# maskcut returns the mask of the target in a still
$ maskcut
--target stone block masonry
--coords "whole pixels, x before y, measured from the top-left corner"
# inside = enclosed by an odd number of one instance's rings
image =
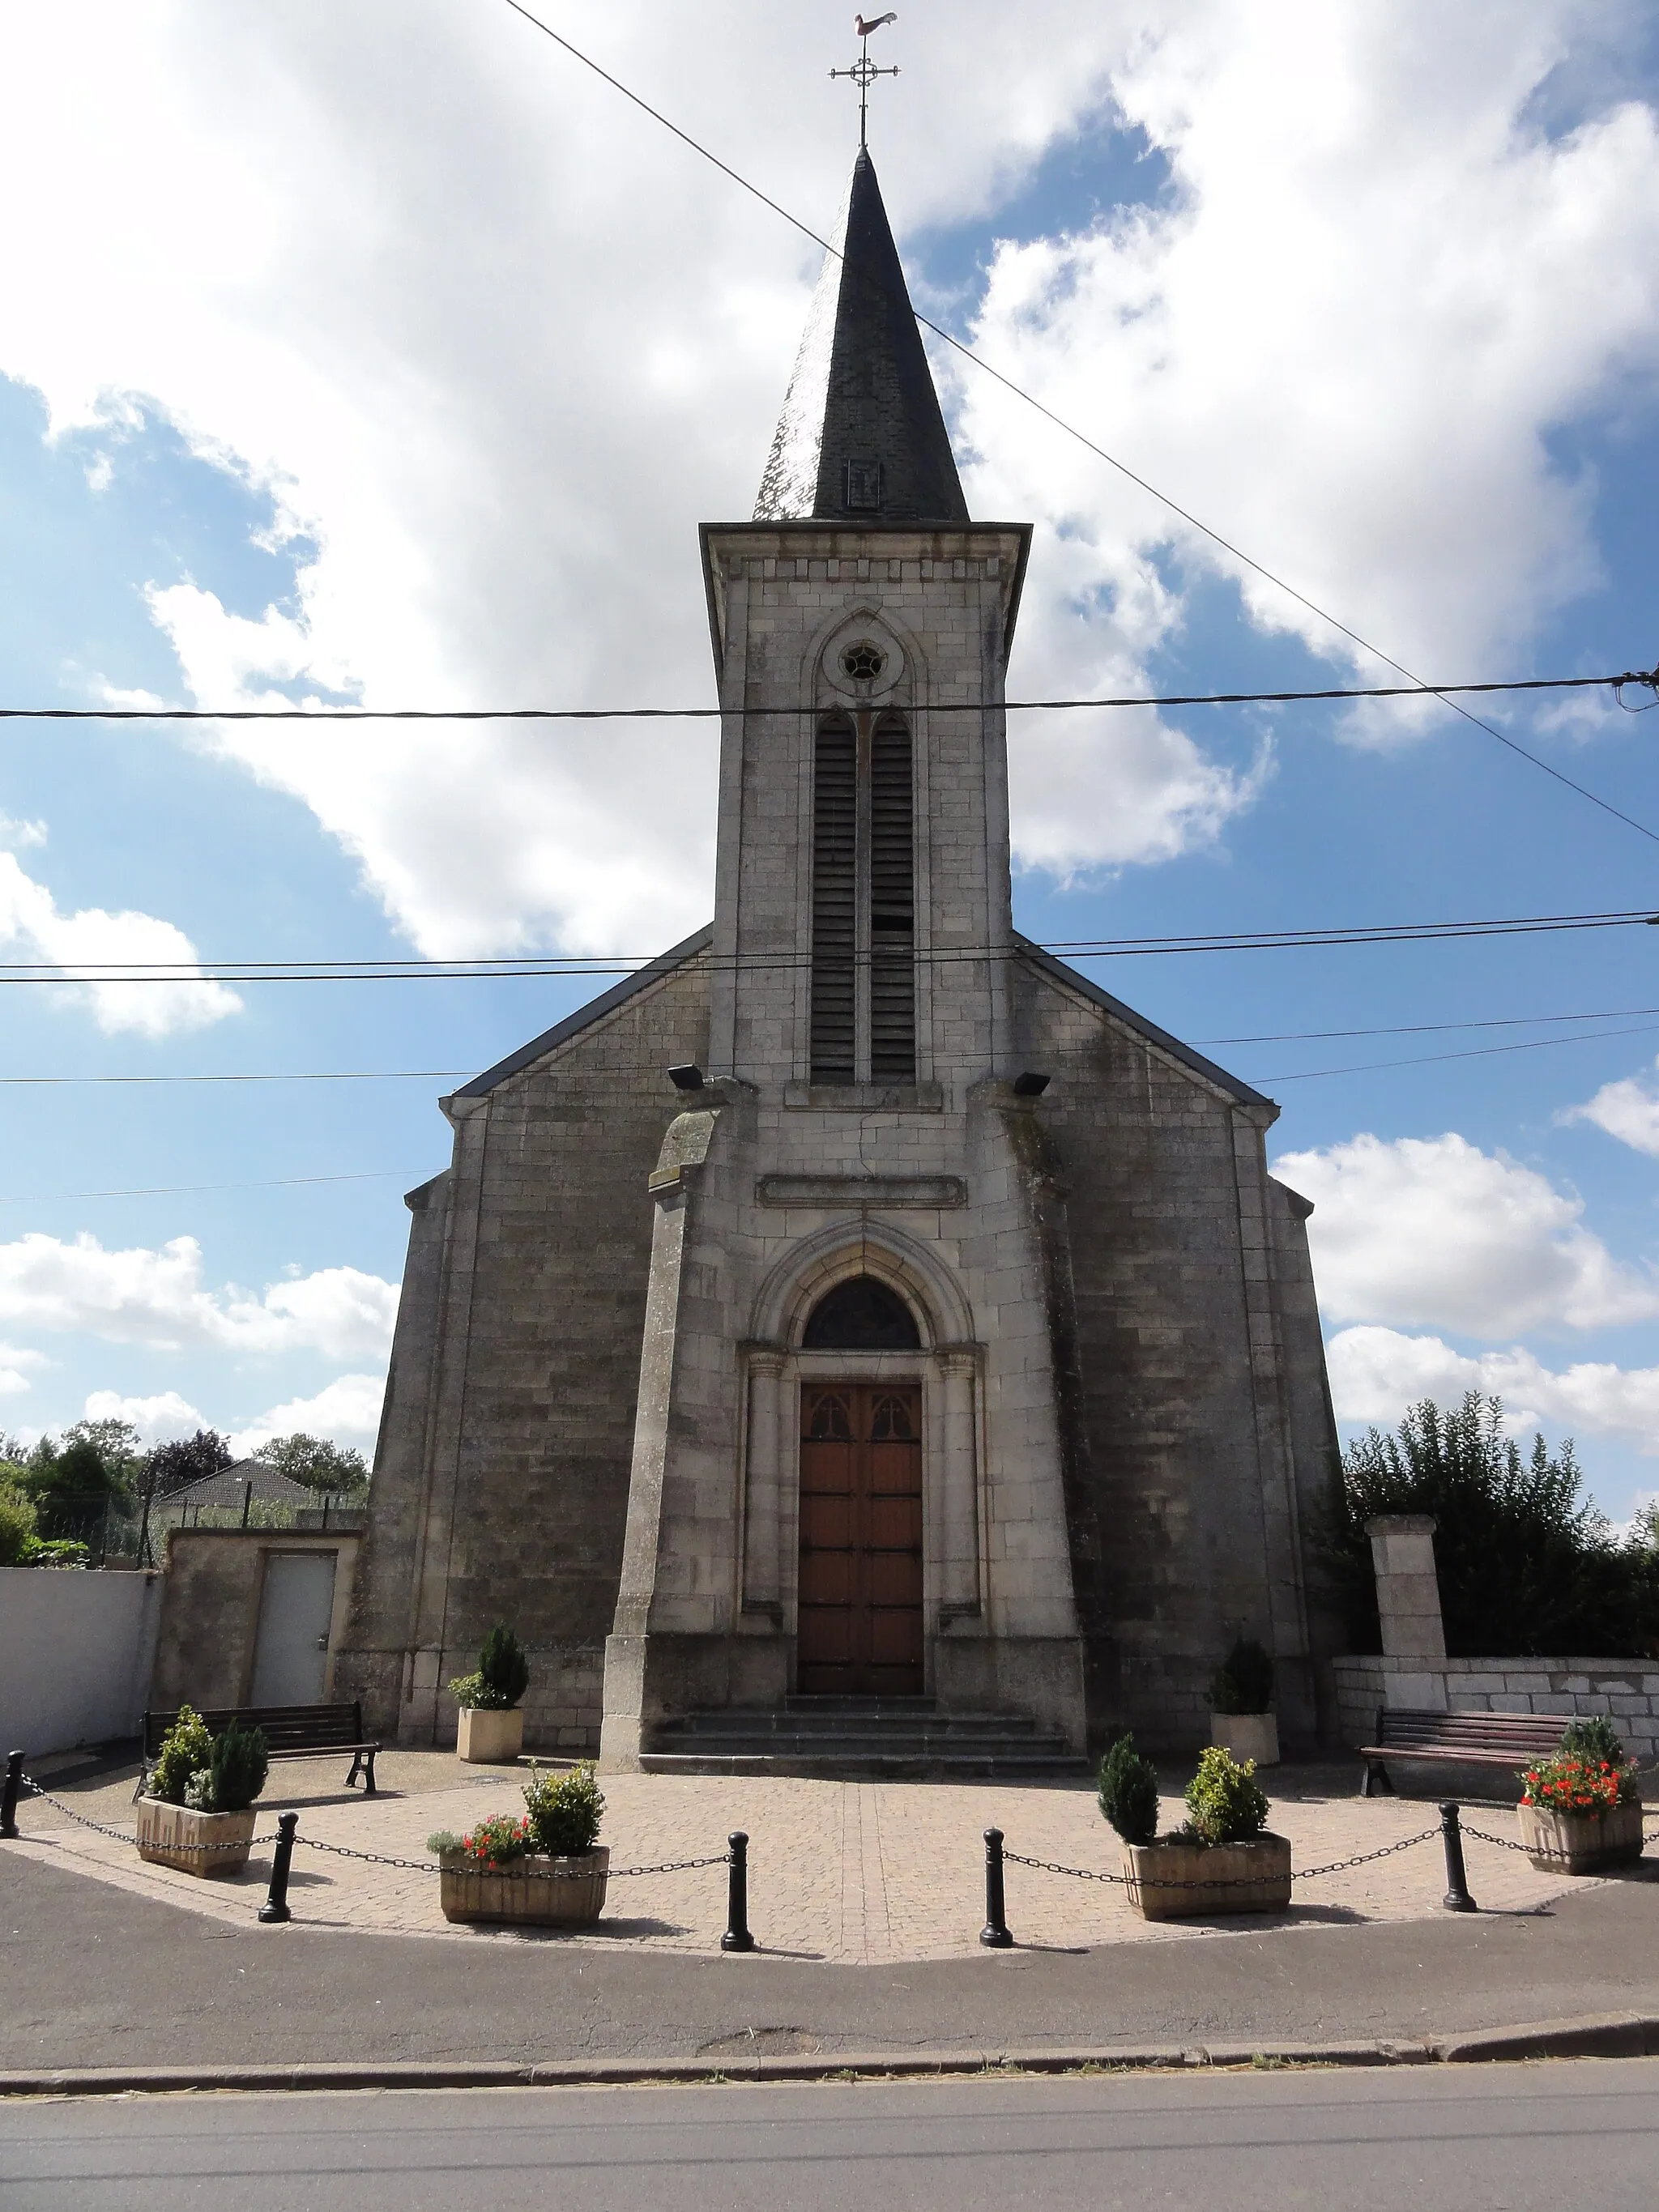
[[[1333,1662],[1342,1741],[1351,1747],[1371,1741],[1378,1709],[1389,1707],[1459,1711],[1559,1714],[1565,1717],[1612,1716],[1633,1758],[1644,1763],[1659,1758],[1659,1664],[1651,1660],[1572,1657],[1450,1657],[1434,1662],[1375,1656],[1344,1656]]]

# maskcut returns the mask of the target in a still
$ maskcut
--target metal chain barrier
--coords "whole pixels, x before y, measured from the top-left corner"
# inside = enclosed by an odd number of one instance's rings
[[[417,1860],[383,1855],[333,1844],[314,1838],[296,1836],[295,1840],[307,1848],[349,1859],[402,1869],[436,1875],[446,1871],[439,1863],[429,1859]],[[729,1851],[685,1861],[652,1865],[607,1869],[607,1879],[675,1873],[729,1863],[732,1854]],[[544,1870],[526,1864],[522,1857],[510,1862],[490,1863],[477,1860],[450,1871],[485,1874],[500,1870],[501,1864],[522,1866],[525,1878],[548,1881],[593,1879],[590,1873],[558,1869]]]
[[[136,1832],[110,1826],[79,1812],[73,1807],[51,1793],[26,1772],[18,1777],[21,1790],[48,1804],[76,1823],[117,1841],[137,1844]],[[274,1845],[279,1838],[274,1834],[242,1840],[179,1846],[197,1855],[230,1850],[247,1850],[261,1844]]]
[[[1308,1881],[1337,1874],[1416,1848],[1442,1834],[1438,1825],[1409,1838],[1328,1865],[1292,1870],[1291,1881]],[[1071,1867],[1056,1863],[1038,1861],[1005,1849],[1002,1854],[1004,1862],[1065,1876],[1115,1886],[1127,1886],[1131,1879],[1125,1875]],[[1180,1881],[1159,1878],[1156,1886],[1160,1889],[1206,1890],[1271,1886],[1285,1878],[1279,1875]]]

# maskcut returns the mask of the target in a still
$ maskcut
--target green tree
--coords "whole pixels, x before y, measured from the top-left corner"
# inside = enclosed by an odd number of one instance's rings
[[[125,1421],[78,1422],[64,1432],[62,1442],[44,1435],[29,1453],[21,1486],[35,1506],[40,1536],[94,1541],[111,1511],[125,1516],[133,1504],[133,1480],[141,1458],[137,1431]]]
[[[1504,1431],[1501,1401],[1471,1392],[1450,1412],[1426,1400],[1413,1407],[1389,1436],[1371,1428],[1346,1450],[1323,1546],[1333,1589],[1346,1615],[1353,1650],[1380,1649],[1370,1548],[1364,1524],[1377,1514],[1431,1514],[1448,1650],[1452,1655],[1642,1655],[1659,1643],[1659,1553],[1648,1544],[1620,1541],[1593,1503],[1582,1498],[1583,1477],[1570,1440],[1552,1457],[1540,1433],[1527,1455]]]
[[[213,1430],[199,1430],[191,1437],[167,1442],[153,1449],[145,1458],[143,1473],[143,1493],[152,1498],[161,1498],[198,1480],[212,1475],[234,1464],[235,1456],[223,1437]]]
[[[361,1495],[368,1488],[369,1471],[360,1452],[298,1432],[286,1437],[273,1438],[258,1447],[252,1456],[291,1479],[319,1491]]]

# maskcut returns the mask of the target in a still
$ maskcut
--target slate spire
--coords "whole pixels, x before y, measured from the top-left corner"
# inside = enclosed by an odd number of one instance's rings
[[[839,251],[826,258],[755,508],[756,520],[823,519],[852,522],[966,523],[969,517],[951,449],[871,158],[860,149],[832,243]]]

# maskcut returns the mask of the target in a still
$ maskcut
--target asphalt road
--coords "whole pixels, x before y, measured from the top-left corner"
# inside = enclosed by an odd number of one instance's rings
[[[10,1857],[0,1849],[0,2069],[307,2062],[605,2059],[939,2049],[993,2053],[1041,2046],[1410,2038],[1621,2010],[1659,2014],[1659,1887],[1635,1878],[1569,1894],[1540,1912],[1438,1917],[1418,1923],[1316,1926],[1066,1952],[1030,1948],[900,1967],[849,1967],[768,1955],[708,1959],[483,1936],[476,1942],[278,1928],[228,1925],[122,1892],[74,1872]]]
[[[1650,2212],[1659,2154],[1659,2059],[1390,2072],[1334,2071],[1006,2080],[966,2083],[161,2098],[46,2101],[0,2107],[0,2212],[152,2212],[155,2204],[227,2212],[450,2212],[459,2203],[577,2212],[996,2212],[1224,2203],[1230,2212],[1553,2212],[1587,2196],[1601,2212]]]

